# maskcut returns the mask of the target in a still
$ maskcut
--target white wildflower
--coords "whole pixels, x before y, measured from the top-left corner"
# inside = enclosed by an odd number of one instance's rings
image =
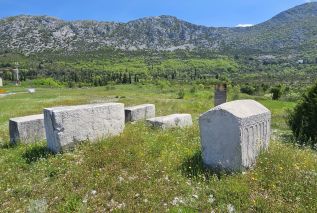
[[[137,176],[132,176],[128,177],[129,181],[132,181],[137,179]]]
[[[232,213],[236,212],[234,206],[232,204],[228,204],[227,207],[228,213]]]
[[[124,178],[120,176],[119,176],[118,180],[119,178],[119,182],[123,182],[124,180]]]
[[[85,203],[89,202],[88,201],[88,194],[86,194],[82,202]]]
[[[171,203],[173,204],[171,205],[185,204],[184,200],[181,198],[175,197]]]
[[[96,195],[97,193],[97,191],[96,190],[92,190],[91,193],[92,195]]]
[[[210,203],[213,203],[215,200],[214,196],[211,194],[208,199],[209,204]]]
[[[117,209],[121,209],[125,207],[127,205],[125,203],[121,203],[117,205]]]

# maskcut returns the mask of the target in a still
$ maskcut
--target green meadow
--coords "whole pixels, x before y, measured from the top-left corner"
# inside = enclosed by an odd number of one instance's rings
[[[250,98],[258,101],[271,110],[273,133],[269,149],[258,158],[256,167],[247,172],[232,174],[220,174],[204,168],[201,157],[198,121],[199,115],[213,107],[213,89],[207,87],[176,84],[164,86],[135,84],[136,85],[120,85],[91,88],[38,88],[35,94],[26,93],[26,88],[7,87],[3,89],[17,94],[0,98],[0,209],[4,212],[160,212],[311,212],[317,212],[317,153],[309,149],[299,147],[290,142],[290,132],[285,122],[286,112],[295,106],[295,102],[274,101],[264,96],[259,97],[240,94],[229,94],[229,100]],[[119,136],[91,143],[80,144],[73,150],[61,154],[53,155],[47,149],[44,141],[29,145],[9,146],[8,123],[9,118],[41,113],[43,108],[48,107],[103,102],[121,102],[127,106],[146,103],[156,104],[157,115],[166,115],[174,113],[192,113],[194,123],[193,127],[185,129],[175,129],[164,131],[150,128],[143,122],[127,124],[123,134]],[[184,91],[184,97],[180,96],[180,91]]]

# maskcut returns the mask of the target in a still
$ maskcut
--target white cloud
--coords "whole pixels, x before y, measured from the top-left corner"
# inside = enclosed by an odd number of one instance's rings
[[[248,27],[255,26],[253,24],[239,24],[235,27]]]

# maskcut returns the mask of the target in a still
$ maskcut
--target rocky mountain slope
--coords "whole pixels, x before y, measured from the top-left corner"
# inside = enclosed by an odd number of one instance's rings
[[[303,48],[316,48],[317,40],[317,3],[306,3],[281,13],[266,22],[251,27],[243,28],[218,28],[195,25],[171,16],[148,17],[124,23],[85,21],[64,21],[56,18],[45,16],[18,16],[6,18],[0,20],[0,51],[18,51],[26,54],[47,51],[63,51],[67,52],[78,51],[96,50],[100,48],[109,46],[117,48],[130,50],[143,49],[168,50],[202,48],[217,51],[238,51],[261,52],[274,52],[288,50],[297,50]]]

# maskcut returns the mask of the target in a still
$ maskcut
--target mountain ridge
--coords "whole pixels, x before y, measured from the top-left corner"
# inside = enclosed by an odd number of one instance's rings
[[[231,51],[236,52],[277,52],[286,49],[299,49],[304,46],[312,49],[316,47],[317,35],[317,3],[313,2],[297,6],[286,11],[280,13],[268,20],[259,24],[249,27],[209,27],[201,25],[197,25],[168,15],[154,16],[136,19],[125,23],[121,22],[112,22],[88,20],[65,21],[56,17],[48,16],[40,16],[22,15],[9,17],[0,19],[0,51],[14,51],[21,52],[25,54],[38,53],[45,51],[61,51],[72,52],[80,51],[97,50],[104,47],[110,47],[127,50],[138,50],[149,49],[153,50],[200,49],[206,49],[217,52]]]

